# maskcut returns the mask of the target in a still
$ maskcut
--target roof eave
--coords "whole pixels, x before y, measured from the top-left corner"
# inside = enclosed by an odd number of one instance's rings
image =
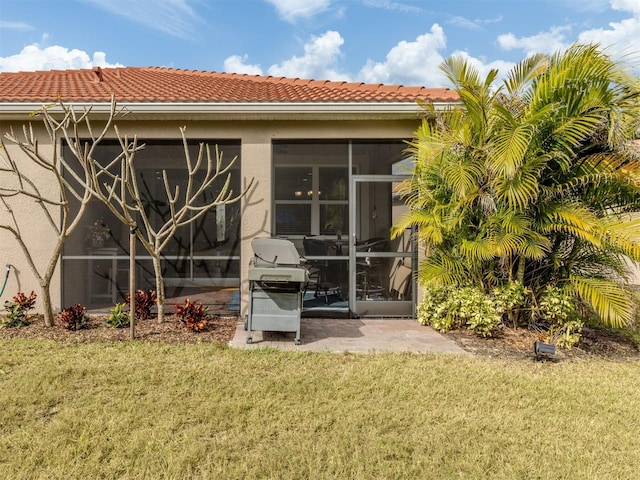
[[[172,116],[195,117],[212,116],[219,117],[284,118],[371,118],[402,119],[415,118],[420,115],[424,115],[424,111],[416,102],[247,102],[243,103],[219,102],[129,102],[118,102],[118,107],[130,113],[134,117],[163,114]],[[2,102],[0,106],[0,118],[15,118],[30,114],[42,108],[45,102]],[[69,106],[79,109],[91,107],[93,113],[108,113],[110,109],[110,102],[64,102]],[[433,101],[434,109],[443,110],[458,102]]]

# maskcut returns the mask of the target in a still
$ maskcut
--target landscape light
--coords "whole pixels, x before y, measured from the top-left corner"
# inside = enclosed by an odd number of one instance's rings
[[[556,355],[556,349],[554,345],[549,344],[539,341],[534,341],[534,352],[537,359],[541,359],[543,355]]]

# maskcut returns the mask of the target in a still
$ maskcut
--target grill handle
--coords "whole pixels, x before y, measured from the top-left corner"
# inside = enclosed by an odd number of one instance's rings
[[[274,257],[273,261],[268,260],[255,253],[254,252],[255,257],[264,262],[273,265],[277,265],[277,260],[278,256],[276,254]]]

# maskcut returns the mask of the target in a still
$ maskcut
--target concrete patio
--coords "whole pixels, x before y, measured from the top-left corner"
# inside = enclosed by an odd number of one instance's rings
[[[466,354],[467,352],[451,340],[441,335],[429,327],[421,326],[415,319],[347,319],[301,318],[301,345],[294,345],[295,333],[252,331],[253,343],[246,344],[247,333],[244,327],[244,321],[238,322],[234,338],[231,343],[232,347],[245,349],[269,347],[305,351],[354,352],[366,353],[387,352],[438,353]]]

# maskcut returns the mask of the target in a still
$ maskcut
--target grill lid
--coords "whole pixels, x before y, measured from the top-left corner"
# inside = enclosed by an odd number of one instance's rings
[[[254,253],[253,266],[259,267],[297,266],[306,260],[300,256],[294,244],[290,240],[275,238],[257,238],[252,241],[252,248]]]
[[[270,267],[254,267],[249,269],[248,278],[251,281],[274,282],[279,283],[286,282],[306,284],[309,279],[309,274],[306,268],[298,266],[299,267],[287,267],[285,266],[276,268]]]

